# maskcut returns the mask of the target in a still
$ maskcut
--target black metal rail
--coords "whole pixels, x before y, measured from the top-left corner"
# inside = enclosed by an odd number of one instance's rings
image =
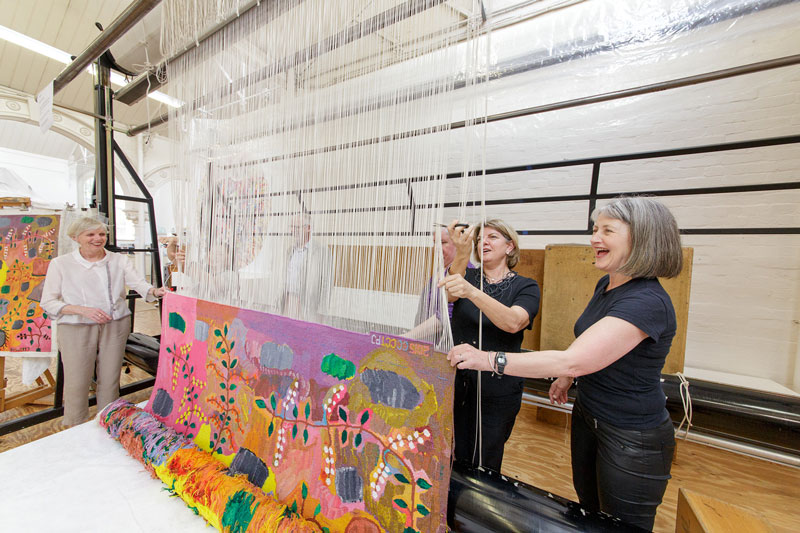
[[[800,457],[800,398],[689,378],[694,430],[705,434],[793,456]],[[664,373],[662,386],[667,399],[667,408],[674,423],[679,423],[684,416],[680,393],[680,381],[676,376]],[[550,386],[550,380],[529,378],[524,381],[526,392],[545,398]],[[574,401],[574,388],[569,391],[570,401]]]
[[[582,228],[556,230],[516,229],[520,235],[586,235],[591,233],[591,214],[596,206],[598,200],[609,199],[624,194],[645,194],[660,197],[665,197],[781,191],[800,189],[800,181],[740,185],[635,191],[598,192],[603,164],[631,161],[667,158],[730,151],[800,144],[800,134],[778,137],[655,151],[639,152],[598,157],[517,165],[487,169],[485,173],[488,181],[490,176],[559,168],[586,166],[591,168],[591,179],[588,193],[569,195],[512,197],[486,200],[485,205],[497,206],[504,205],[573,202],[587,202],[586,226]],[[302,195],[398,185],[406,185],[411,190],[413,183],[429,180],[429,176],[414,177],[331,186],[299,188],[280,192],[269,193],[269,196]],[[689,235],[800,234],[800,226],[785,227],[681,228],[681,234]],[[334,211],[338,213],[380,212],[410,210],[413,215],[420,210],[437,208],[433,203],[417,204],[411,196],[409,204],[377,207],[355,207]],[[395,231],[319,232],[320,236],[411,236],[428,235],[433,230],[414,226],[411,231]],[[446,179],[459,179],[479,176],[485,172],[475,170],[468,172],[448,173]],[[308,211],[311,215],[330,214],[331,210],[320,209]],[[462,205],[455,202],[447,202],[443,207],[452,208]],[[468,207],[479,205],[484,202],[467,202]],[[290,215],[292,213],[272,213],[272,216]]]

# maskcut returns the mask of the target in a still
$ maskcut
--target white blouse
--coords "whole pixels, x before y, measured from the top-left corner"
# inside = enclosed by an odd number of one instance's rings
[[[69,254],[57,257],[50,262],[44,284],[41,302],[41,306],[51,318],[65,324],[95,324],[97,323],[78,314],[60,315],[61,310],[67,305],[77,305],[101,309],[115,320],[122,318],[131,314],[126,302],[126,286],[136,291],[147,301],[155,300],[148,292],[152,287],[136,270],[126,256],[108,251],[102,260],[95,262],[88,261],[81,256],[78,249]]]

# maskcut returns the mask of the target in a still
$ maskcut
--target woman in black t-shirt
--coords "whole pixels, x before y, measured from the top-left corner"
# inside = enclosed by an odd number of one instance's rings
[[[480,235],[475,235],[472,245],[468,242],[459,249],[453,268],[460,268],[462,273],[449,276],[443,280],[451,300],[455,297],[451,322],[454,344],[467,343],[472,346],[478,346],[480,330],[482,335],[482,347],[489,350],[520,351],[525,329],[529,329],[538,310],[540,295],[537,283],[533,280],[519,275],[512,269],[519,260],[518,235],[512,228],[498,218],[486,222]],[[456,374],[454,401],[454,426],[455,444],[454,457],[458,460],[500,471],[505,443],[510,436],[521,403],[523,388],[523,378],[480,373],[474,370],[459,369]],[[483,280],[479,268],[465,268],[471,247],[483,265]],[[477,401],[479,379],[481,403],[481,448],[478,447]],[[457,243],[465,240],[456,238]]]
[[[601,510],[632,524],[651,530],[669,478],[674,444],[674,435],[660,382],[662,368],[676,330],[675,313],[670,299],[656,278],[678,276],[682,267],[682,256],[678,226],[668,209],[650,197],[622,197],[593,212],[594,225],[591,243],[595,253],[595,266],[607,273],[598,283],[593,297],[575,325],[576,340],[565,350],[507,354],[479,351],[469,344],[457,345],[447,356],[458,369],[490,370],[525,377],[559,377],[550,388],[550,401],[564,404],[573,378],[578,377],[578,392],[573,410],[571,432],[571,452],[574,486],[582,505],[591,510]]]

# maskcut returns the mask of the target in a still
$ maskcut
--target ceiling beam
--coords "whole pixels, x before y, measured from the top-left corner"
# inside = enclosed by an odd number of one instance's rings
[[[161,0],[139,0],[133,3],[122,13],[76,58],[53,80],[53,94],[57,93],[82,72],[94,61],[110,48],[112,44],[136,24],[148,13],[159,4]]]
[[[147,95],[148,91],[152,91],[164,85],[154,73],[148,71],[143,74],[115,93],[115,99],[128,105],[133,105]],[[198,46],[254,7],[259,6],[262,0],[251,0],[246,4],[240,7],[235,13],[207,30],[189,45],[171,57],[160,62],[159,68],[166,68],[169,64],[182,56],[188,51]],[[271,18],[275,18],[300,4],[304,0],[297,0],[293,3],[281,3],[277,7],[272,3],[269,8],[275,10]]]

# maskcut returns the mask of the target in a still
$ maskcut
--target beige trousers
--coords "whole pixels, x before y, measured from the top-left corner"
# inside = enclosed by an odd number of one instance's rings
[[[129,316],[104,324],[85,325],[81,324],[58,324],[58,344],[64,369],[64,415],[62,424],[70,426],[82,423],[88,418],[88,391],[96,369],[97,383],[96,394],[98,411],[119,397],[120,372],[126,344],[130,329],[131,318]]]

